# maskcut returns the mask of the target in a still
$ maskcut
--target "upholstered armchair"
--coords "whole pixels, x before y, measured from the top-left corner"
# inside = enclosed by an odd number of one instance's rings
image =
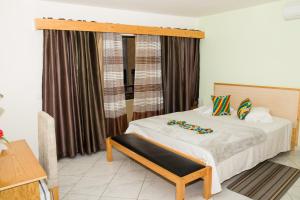
[[[43,167],[46,172],[48,177],[46,182],[52,196],[54,200],[58,200],[58,173],[57,160],[56,145],[55,126],[54,119],[50,115],[45,112],[42,111],[38,113],[38,131],[39,153],[39,159],[40,163]]]

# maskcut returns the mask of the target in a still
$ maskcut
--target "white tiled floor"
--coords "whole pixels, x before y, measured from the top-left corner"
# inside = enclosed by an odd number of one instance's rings
[[[61,199],[66,200],[175,200],[175,186],[172,184],[132,161],[116,151],[114,151],[114,161],[110,163],[106,162],[105,152],[100,152],[90,156],[78,156],[73,159],[63,159],[59,161],[59,173],[60,195]],[[274,158],[273,161],[300,169],[300,150],[288,153],[283,153]],[[212,200],[250,200],[248,198],[226,189],[226,187],[230,182],[230,180],[222,184],[223,188],[222,192],[213,196]],[[202,200],[202,182],[199,181],[187,187],[186,195],[186,199],[191,200]],[[285,200],[300,200],[300,178],[282,199]]]

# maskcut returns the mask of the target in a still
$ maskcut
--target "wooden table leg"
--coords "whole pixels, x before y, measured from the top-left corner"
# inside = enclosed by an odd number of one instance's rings
[[[112,153],[112,149],[111,138],[110,137],[106,139],[106,157],[108,162],[112,162],[113,158]]]
[[[176,184],[176,200],[184,200],[185,196],[185,184],[181,181],[177,183]]]
[[[208,166],[206,168],[206,174],[203,178],[204,181],[203,194],[204,199],[208,200],[211,196],[212,182],[212,168]]]
[[[50,189],[49,189],[52,196],[53,200],[59,200],[59,189],[57,185],[56,187],[54,187]]]

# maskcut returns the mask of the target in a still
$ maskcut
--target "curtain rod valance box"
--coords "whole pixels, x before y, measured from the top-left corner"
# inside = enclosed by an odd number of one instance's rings
[[[153,27],[147,26],[126,25],[124,24],[102,23],[91,21],[93,22],[82,21],[84,20],[78,21],[60,19],[56,19],[36,18],[35,21],[35,26],[37,30],[42,30],[46,29],[51,30],[67,30],[80,31],[103,32],[107,32],[122,33],[133,34],[152,35],[171,36],[191,38],[197,38],[201,39],[205,38],[205,33],[201,31],[197,30],[189,30],[174,28]]]

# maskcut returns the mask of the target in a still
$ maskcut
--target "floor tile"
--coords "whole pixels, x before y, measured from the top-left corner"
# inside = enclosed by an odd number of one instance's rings
[[[300,169],[300,150],[296,150],[298,151],[294,151],[289,154],[289,159],[296,164],[297,168]]]
[[[90,169],[92,165],[90,164],[86,164],[70,163],[70,164],[64,167],[60,170],[59,171],[59,176],[64,176],[62,175],[69,176],[82,176]],[[82,163],[84,163],[83,161]]]
[[[74,186],[66,186],[62,187],[59,187],[59,195],[60,199],[61,199],[66,196],[69,192]]]
[[[103,153],[95,153],[97,154],[85,155],[79,155],[72,159],[72,164],[88,164],[92,165],[93,164],[101,158],[103,157]]]
[[[134,198],[120,198],[116,197],[118,198],[114,197],[102,197],[98,200],[137,200]]]
[[[104,175],[113,175],[120,169],[120,165],[121,167],[123,161],[115,161],[111,162],[101,161],[97,161],[84,175],[84,176],[89,177],[95,177],[95,178],[99,176],[100,177]]]
[[[144,170],[132,170],[130,171],[118,171],[115,176],[115,178],[129,180],[131,180],[144,181],[147,172]]]
[[[283,200],[292,200],[294,199],[290,196],[291,195],[287,193],[280,199]]]
[[[149,170],[148,170],[146,174],[145,181],[166,181],[163,177]]]
[[[203,194],[202,196],[203,190],[203,181],[199,181],[195,182],[191,184],[186,187],[186,199],[189,200],[202,200],[203,198]]]
[[[175,198],[175,185],[172,184],[166,181],[145,181],[143,185],[142,189],[139,195],[139,199],[142,200],[157,200],[161,199],[168,200],[174,200]]]
[[[68,194],[62,199],[65,200],[97,200],[100,198],[97,196],[89,195],[73,194]]]
[[[122,169],[120,169],[124,171],[137,170],[142,170],[146,169],[145,167],[132,160],[128,159],[129,160],[125,160],[122,165]]]
[[[147,170],[146,169],[135,162],[130,160],[126,160],[128,161],[124,161],[121,166],[119,171],[117,173],[115,177],[116,178],[124,179],[129,180],[138,180],[142,181],[145,179],[147,172]]]
[[[300,169],[300,151],[298,148],[297,150],[288,152],[281,153],[273,158],[272,161],[285,165]]]
[[[100,197],[110,182],[110,179],[105,179],[107,178],[101,179],[90,178],[84,177],[77,183],[69,193],[74,194],[92,195]]]
[[[297,164],[290,159],[289,156],[284,156],[286,157],[281,157],[273,159],[272,161],[280,164],[295,168],[298,168]]]
[[[129,158],[122,153],[114,149],[113,150],[113,159],[116,160],[120,160],[127,159]]]
[[[65,196],[78,182],[81,178],[80,176],[59,176],[59,193],[61,198]]]
[[[288,197],[284,197],[288,199],[289,198],[293,200],[296,199],[294,200],[299,200],[300,198],[300,178],[299,178],[288,191],[286,196]]]
[[[64,167],[70,164],[72,160],[73,159],[65,158],[64,159],[60,159],[58,163],[58,170],[60,170]]]
[[[71,186],[75,185],[79,181],[81,177],[79,176],[66,176],[62,175],[60,176],[59,177],[59,186],[62,187],[67,186]]]
[[[143,182],[143,181],[134,180],[118,179],[113,179],[111,183],[108,186],[103,195],[105,197],[110,197],[129,198],[137,198],[140,192]]]

